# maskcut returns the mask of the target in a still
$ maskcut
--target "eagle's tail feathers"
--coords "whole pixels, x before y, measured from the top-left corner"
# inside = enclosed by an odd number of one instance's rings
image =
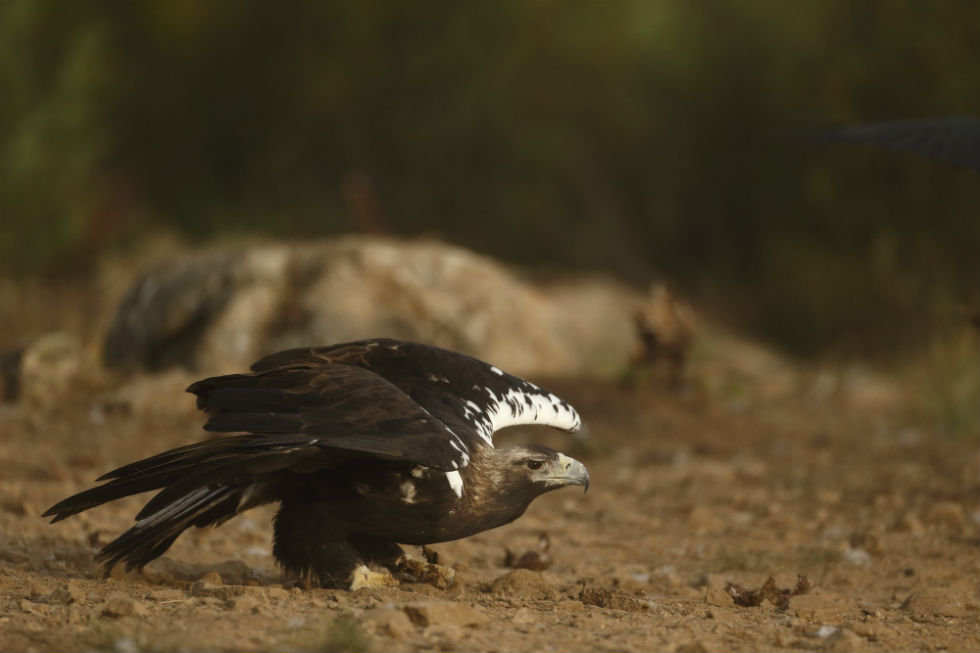
[[[124,562],[126,569],[140,568],[164,553],[179,535],[190,526],[201,527],[219,523],[234,515],[237,511],[244,488],[240,487],[219,486],[215,487],[198,487],[150,515],[139,519],[134,526],[104,547],[96,556],[96,560],[103,563],[107,575],[115,565]]]

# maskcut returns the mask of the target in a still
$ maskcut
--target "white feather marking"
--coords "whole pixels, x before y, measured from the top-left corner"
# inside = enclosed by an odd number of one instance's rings
[[[503,371],[495,366],[490,366],[490,371],[495,374],[501,376],[504,374]]]
[[[410,480],[405,480],[400,485],[400,489],[402,493],[402,500],[404,503],[411,504],[415,503],[416,487],[414,483]]]
[[[236,507],[236,513],[241,511],[244,506],[248,505],[252,498],[258,494],[258,485],[254,483],[247,486],[241,495],[238,503]]]
[[[210,493],[213,489],[206,487],[202,487],[193,491],[162,509],[152,514],[137,521],[136,528],[166,520],[182,511],[192,504],[199,500]]]
[[[444,473],[451,488],[458,498],[463,496],[463,481],[460,472],[456,471],[453,471]]]
[[[482,412],[479,405],[474,402],[470,400],[465,400],[464,405],[464,414],[468,420],[474,415],[478,415]]]
[[[573,432],[581,429],[581,420],[574,408],[556,396],[543,390],[529,383],[520,388],[511,388],[501,396],[488,389],[484,389],[488,396],[488,405],[486,411],[480,411],[472,416],[469,411],[475,404],[471,401],[465,402],[464,414],[475,426],[480,436],[492,446],[492,434],[505,427],[516,425],[538,424],[550,426]]]

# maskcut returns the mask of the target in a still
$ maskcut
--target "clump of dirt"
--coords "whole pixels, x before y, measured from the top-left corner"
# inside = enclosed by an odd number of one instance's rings
[[[795,596],[804,594],[810,589],[810,584],[805,576],[800,575],[794,588],[781,589],[777,588],[773,577],[769,577],[761,587],[755,590],[749,590],[739,585],[732,583],[726,585],[725,590],[732,598],[735,604],[744,607],[753,607],[761,605],[763,601],[768,601],[774,606],[782,610],[788,607],[790,599]]]
[[[553,565],[553,559],[549,553],[550,545],[550,539],[547,533],[542,533],[539,538],[537,550],[528,550],[519,556],[515,554],[508,548],[505,555],[504,566],[511,568],[521,568],[536,571],[541,571],[547,569]]]
[[[650,609],[649,603],[640,598],[621,591],[585,584],[578,597],[584,605],[628,611],[641,611]]]

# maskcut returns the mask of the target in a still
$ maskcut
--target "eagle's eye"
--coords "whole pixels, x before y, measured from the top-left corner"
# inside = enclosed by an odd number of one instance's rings
[[[534,460],[529,460],[527,463],[527,467],[532,470],[537,470],[542,467],[543,463],[542,461]]]

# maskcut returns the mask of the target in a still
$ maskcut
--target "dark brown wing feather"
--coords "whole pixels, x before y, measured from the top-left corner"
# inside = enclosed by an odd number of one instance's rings
[[[321,359],[316,366],[289,365],[245,375],[231,375],[207,379],[193,384],[188,390],[198,396],[198,406],[211,415],[205,429],[225,433],[242,432],[272,435],[305,435],[307,443],[326,448],[361,452],[449,471],[464,466],[466,462],[464,436],[451,430],[393,384],[369,370],[342,364],[327,364]]]
[[[418,343],[386,339],[371,339],[327,347],[294,349],[273,354],[253,364],[252,369],[259,373],[285,368],[307,367],[314,369],[335,365],[353,366],[367,370],[391,383],[468,442],[474,434],[492,445],[492,434],[500,428],[517,424],[542,424],[570,431],[578,430],[582,422],[572,406],[546,390],[480,360],[452,351]]]

